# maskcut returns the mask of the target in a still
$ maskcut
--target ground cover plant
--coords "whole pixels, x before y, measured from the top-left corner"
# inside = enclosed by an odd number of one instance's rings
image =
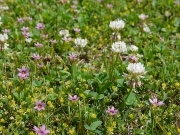
[[[81,0],[77,1],[63,0],[0,0],[0,112],[0,134],[5,135],[81,135],[162,135],[176,135],[180,134],[180,110],[179,106],[180,102],[180,45],[180,1],[176,0]]]

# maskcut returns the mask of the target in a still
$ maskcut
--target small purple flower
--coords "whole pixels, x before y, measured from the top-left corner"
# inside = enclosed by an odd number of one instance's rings
[[[27,39],[30,35],[28,32],[24,31],[22,33]]]
[[[113,107],[112,108],[108,107],[108,110],[105,112],[107,112],[111,115],[114,115],[119,111]]]
[[[2,30],[2,31],[7,34],[8,33],[11,31],[9,29],[6,29]]]
[[[37,60],[38,60],[42,57],[38,54],[34,53],[32,57],[33,58]]]
[[[42,23],[38,23],[36,26],[37,29],[42,30],[44,29],[45,25]]]
[[[18,76],[23,79],[26,79],[29,75],[29,73],[30,69],[25,69],[25,66],[22,66],[22,69],[18,68],[16,69],[19,71]]]
[[[44,129],[46,128],[45,125],[41,125],[43,126],[39,128],[35,126],[33,127],[35,132],[38,134],[36,135],[46,135],[51,131],[49,130]]]
[[[76,60],[77,58],[76,54],[73,53],[69,55],[70,60]]]
[[[160,106],[164,104],[163,101],[158,102],[157,98],[152,98],[154,99],[149,99],[150,103],[156,106]]]
[[[31,21],[33,19],[30,17],[25,18],[29,21]]]
[[[24,27],[24,25],[21,29],[21,30],[26,32],[27,31],[29,30],[29,27]]]
[[[38,42],[34,44],[36,45],[35,46],[39,48],[41,48],[43,45]]]
[[[44,110],[45,110],[45,108],[46,104],[41,102],[42,101],[37,101],[35,104],[37,105],[33,108],[39,111]]]
[[[49,41],[54,44],[58,42],[57,41],[52,39]]]
[[[65,37],[61,39],[64,40],[65,42],[69,42],[73,39],[70,37],[70,38]]]
[[[25,22],[24,21],[24,19],[23,18],[19,18],[17,19],[19,23]]]
[[[75,28],[74,31],[78,33],[78,32],[82,31],[78,28]]]
[[[76,9],[78,7],[76,5],[72,5],[71,8]]]
[[[139,58],[138,58],[134,56],[129,56],[129,61],[134,62],[138,62]]]
[[[69,99],[70,100],[74,102],[78,100],[80,98],[76,96],[78,95],[71,96],[70,94]]]
[[[113,8],[113,5],[111,4],[107,4],[107,6],[109,9]]]

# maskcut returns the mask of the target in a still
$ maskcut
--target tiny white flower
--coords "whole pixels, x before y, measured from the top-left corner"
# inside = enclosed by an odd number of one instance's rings
[[[151,32],[149,27],[145,24],[144,28],[143,29],[145,32],[150,33]]]
[[[129,48],[129,50],[134,52],[138,51],[138,47],[134,45],[131,45]]]
[[[146,73],[145,71],[145,68],[143,64],[139,63],[130,63],[126,69],[129,70],[127,71],[133,74],[140,75],[142,75]]]
[[[77,46],[84,47],[87,45],[87,39],[77,38],[76,37],[75,41],[74,41]]]
[[[3,49],[6,50],[8,49],[9,45],[10,44],[4,43],[4,45]]]
[[[69,35],[69,30],[62,30],[60,31],[59,32],[60,37],[61,36],[68,37]]]
[[[0,34],[0,41],[4,42],[4,41],[8,39],[8,35],[6,34]]]
[[[137,17],[139,17],[139,19],[144,20],[149,17],[147,16],[149,15],[141,14]]]
[[[122,41],[123,42],[120,41],[118,42],[116,42],[112,44],[112,49],[111,47],[112,51],[121,53],[127,51],[126,43]]]
[[[111,21],[109,25],[110,28],[114,30],[116,30],[123,29],[125,25],[125,22],[122,20],[118,20],[114,21]]]
[[[25,41],[29,43],[32,41],[32,38],[26,38],[26,40]]]

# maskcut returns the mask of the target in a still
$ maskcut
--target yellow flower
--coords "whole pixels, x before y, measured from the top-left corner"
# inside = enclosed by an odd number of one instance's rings
[[[4,123],[5,121],[2,117],[0,121],[0,122]]]
[[[177,129],[178,133],[180,133],[180,128]]]
[[[30,135],[34,135],[33,130],[32,132],[31,130]]]
[[[68,133],[72,135],[74,135],[75,131],[74,129],[70,129]]]
[[[165,89],[166,87],[166,83],[162,83],[162,88]]]
[[[16,121],[15,124],[18,125],[20,123]]]
[[[60,101],[61,104],[62,102],[63,104],[64,100],[61,96]]]
[[[63,127],[65,128],[69,126],[65,123],[63,123]]]
[[[8,99],[11,99],[13,97],[10,95],[8,95]]]
[[[0,126],[0,132],[4,129],[2,128],[4,127]]]
[[[167,134],[168,135],[172,135],[169,131]]]
[[[176,84],[175,82],[175,87],[179,87],[180,85],[178,82]]]
[[[111,127],[107,127],[107,131],[109,132],[113,132],[113,128]]]
[[[96,114],[92,113],[91,116],[91,118],[96,118]]]
[[[133,115],[133,114],[129,114],[129,116],[132,120],[134,116]]]
[[[78,88],[74,89],[77,91],[80,89]]]
[[[116,122],[113,122],[112,125],[114,127],[116,127]]]

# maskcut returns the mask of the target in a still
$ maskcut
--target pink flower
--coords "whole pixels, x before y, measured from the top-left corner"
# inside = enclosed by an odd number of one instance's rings
[[[45,125],[41,125],[43,126],[39,128],[35,126],[33,127],[35,132],[38,134],[36,135],[47,135],[50,131],[51,130],[46,130],[45,127]]]
[[[69,38],[65,37],[61,39],[65,41],[67,42],[69,42],[73,39],[71,37]]]
[[[29,73],[30,69],[25,69],[25,66],[22,66],[22,69],[18,68],[17,69],[19,73],[18,74],[19,77],[23,79],[26,79],[29,75]]]
[[[78,7],[76,5],[72,5],[71,8],[76,9]]]
[[[78,3],[78,1],[73,1],[73,4],[77,5]]]
[[[49,41],[52,43],[57,43],[57,41],[52,39]]]
[[[38,60],[42,57],[38,54],[34,53],[32,57],[33,58],[37,60]]]
[[[36,47],[41,48],[43,45],[38,42],[34,44],[36,45],[34,46],[38,46]]]
[[[82,31],[78,28],[75,28],[74,31],[78,33],[78,32]]]
[[[70,60],[76,60],[77,58],[76,54],[73,53],[69,55]]]
[[[30,35],[28,32],[24,31],[22,33],[27,39]]]
[[[42,23],[38,23],[36,26],[37,29],[42,30],[44,29],[45,25]]]
[[[140,59],[134,56],[129,56],[128,60],[129,58],[129,61],[134,62],[138,62],[138,59]]]
[[[30,21],[33,19],[30,17],[25,18]]]
[[[24,22],[24,19],[22,18],[18,18],[18,22]]]
[[[35,104],[37,105],[33,108],[37,110],[39,111],[44,110],[45,110],[45,103],[40,102],[42,101],[37,101]]]
[[[113,8],[113,5],[111,4],[107,4],[107,6],[109,9]]]
[[[70,94],[69,99],[70,100],[74,102],[78,100],[80,98],[76,96],[78,95],[71,96]]]
[[[9,29],[6,29],[2,30],[2,31],[7,34],[8,33],[11,31]]]
[[[150,100],[152,99],[149,99],[150,103],[157,106],[160,106],[164,104],[163,101],[158,102],[157,98],[153,98],[155,99]]]
[[[114,115],[119,111],[113,107],[111,108],[108,107],[108,110],[105,112],[107,112],[111,115]]]
[[[24,25],[21,29],[21,30],[26,32],[27,31],[29,30],[29,27],[24,27]]]

